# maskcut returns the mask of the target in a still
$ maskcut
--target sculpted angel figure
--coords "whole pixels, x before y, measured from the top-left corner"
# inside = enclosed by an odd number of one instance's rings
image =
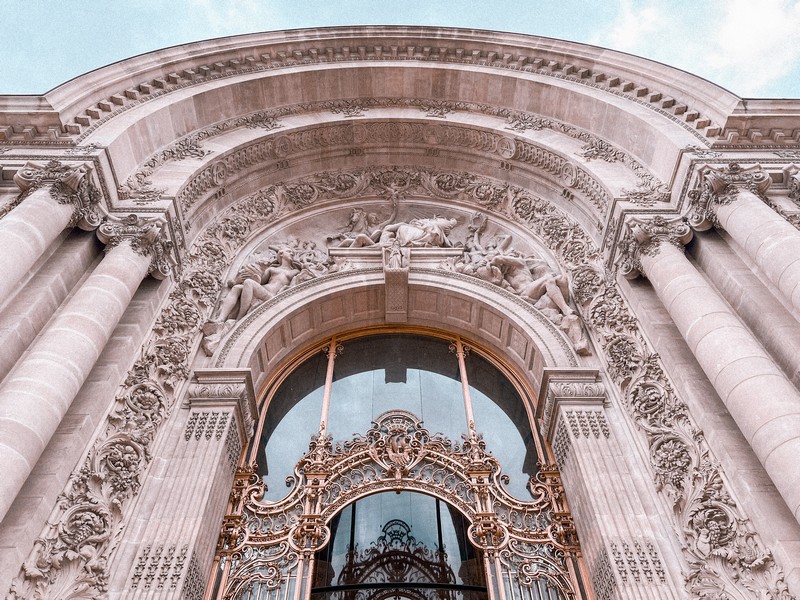
[[[229,319],[239,320],[254,308],[265,301],[273,297],[281,291],[290,286],[295,277],[299,274],[301,265],[295,263],[293,250],[287,247],[277,249],[277,256],[276,261],[269,263],[262,260],[245,265],[241,268],[234,279],[230,282],[231,288],[219,308],[216,317],[211,320],[215,323],[223,323]]]

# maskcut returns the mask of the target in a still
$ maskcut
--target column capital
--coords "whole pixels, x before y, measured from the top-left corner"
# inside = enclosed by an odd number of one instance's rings
[[[620,257],[618,261],[619,269],[626,278],[632,279],[640,275],[646,275],[642,266],[641,256],[657,256],[664,243],[677,247],[682,251],[684,245],[691,241],[693,232],[685,219],[679,217],[669,219],[661,215],[657,215],[649,219],[634,217],[627,220],[624,225],[627,230],[620,243]]]
[[[254,388],[250,369],[195,369],[193,380],[187,391],[186,400],[189,407],[193,409],[202,408],[233,406],[238,415],[238,423],[241,444],[245,444],[253,435],[257,413]]]
[[[759,196],[764,196],[771,183],[771,179],[764,169],[758,164],[745,168],[735,162],[723,167],[717,168],[708,166],[700,171],[697,186],[688,193],[691,209],[689,220],[690,225],[697,231],[704,231],[719,225],[716,215],[717,206],[729,204],[737,198],[740,191],[745,190]]]
[[[552,443],[558,418],[559,407],[568,404],[601,408],[606,404],[607,396],[605,387],[601,380],[597,369],[557,369],[545,368],[536,408],[536,417],[540,422],[540,429],[543,436]]]
[[[795,201],[800,201],[800,171],[795,171],[789,175],[788,180],[788,194],[791,199]]]
[[[38,189],[49,186],[50,197],[60,204],[69,204],[74,206],[74,211],[69,223],[70,227],[77,226],[86,231],[91,231],[97,228],[101,221],[97,209],[101,196],[100,192],[91,181],[92,166],[88,163],[64,164],[56,160],[52,160],[45,164],[29,162],[13,176],[14,181],[22,192],[12,205],[17,205]]]
[[[99,227],[97,231],[98,238],[107,246],[107,250],[125,243],[129,244],[133,251],[142,256],[149,257],[150,261],[149,273],[158,279],[164,279],[169,276],[173,265],[171,254],[172,242],[168,239],[163,227],[163,221],[157,220],[146,220],[132,214],[120,220],[111,220],[107,218]]]

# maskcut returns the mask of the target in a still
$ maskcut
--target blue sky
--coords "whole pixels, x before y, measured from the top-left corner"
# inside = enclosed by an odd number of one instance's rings
[[[531,0],[525,1],[467,0],[317,0],[313,2],[261,0],[0,0],[4,25],[3,41],[0,51],[0,94],[40,94],[77,75],[121,59],[160,48],[219,36],[302,27],[366,24],[440,25],[519,32],[584,42],[645,56],[700,75],[744,97],[800,98],[800,0]]]

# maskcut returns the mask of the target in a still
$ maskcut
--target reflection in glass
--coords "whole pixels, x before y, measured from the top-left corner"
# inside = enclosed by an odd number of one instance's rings
[[[422,598],[466,598],[481,600],[486,598],[485,579],[482,560],[467,538],[468,523],[462,515],[438,499],[414,492],[387,492],[361,499],[348,506],[331,521],[331,540],[328,546],[318,553],[312,595],[317,600],[361,600],[392,597]]]
[[[524,404],[516,389],[503,373],[481,356],[473,352],[466,358],[466,368],[476,427],[483,435],[488,449],[497,457],[510,480],[506,487],[510,494],[521,499],[530,497],[527,487],[528,479],[537,472],[537,452]]]
[[[457,441],[466,427],[456,356],[449,352],[448,341],[414,335],[384,335],[358,339],[344,343],[344,351],[335,361],[328,430],[336,441],[350,439],[354,434],[366,431],[377,416],[389,410],[399,409],[411,412],[422,420],[429,431],[441,433]]]
[[[286,478],[293,475],[295,464],[308,449],[310,439],[318,430],[323,398],[327,360],[324,354],[320,353],[302,363],[283,381],[270,402],[260,440],[257,460],[258,472],[264,479],[267,484],[267,491],[264,496],[265,500],[276,501],[282,499],[287,493]]]

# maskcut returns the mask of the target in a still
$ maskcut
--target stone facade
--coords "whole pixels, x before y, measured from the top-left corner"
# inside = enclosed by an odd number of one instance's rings
[[[0,584],[9,599],[126,598],[210,598],[219,541],[235,535],[231,511],[249,485],[248,452],[266,388],[293,358],[339,333],[368,328],[443,332],[483,347],[519,376],[531,396],[530,421],[547,441],[540,485],[560,525],[550,537],[577,557],[558,589],[581,598],[664,598],[787,599],[800,596],[800,122],[800,101],[743,100],[706,81],[646,60],[577,44],[519,35],[448,29],[362,27],[246,35],[162,50],[94,71],[39,97],[0,97],[0,480]],[[462,506],[484,548],[500,555],[511,537],[526,535],[478,502]],[[292,545],[322,543],[324,525],[305,512],[293,520]],[[473,472],[470,485],[485,486],[475,470],[476,450],[452,476]]]

